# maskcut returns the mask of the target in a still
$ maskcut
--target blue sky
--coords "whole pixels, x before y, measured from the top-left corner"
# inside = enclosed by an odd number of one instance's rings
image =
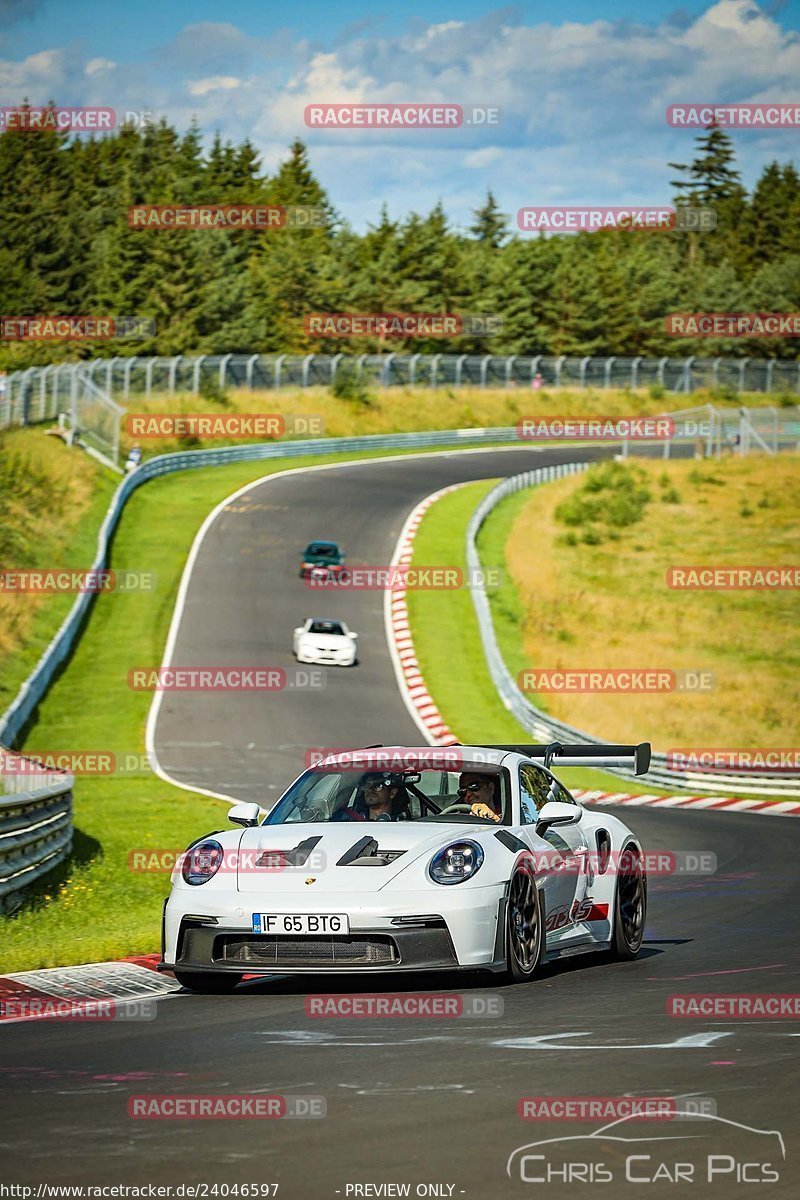
[[[499,8],[476,0],[405,0],[398,5],[312,0],[225,5],[205,0],[139,0],[127,5],[95,0],[0,0],[0,104],[54,100],[61,105],[106,105],[121,109],[145,109],[183,128],[194,114],[207,136],[217,130],[234,140],[249,136],[273,170],[296,135],[308,143],[313,166],[338,210],[358,229],[376,218],[384,201],[393,216],[429,209],[440,198],[457,226],[466,223],[490,186],[509,214],[525,205],[663,203],[670,197],[668,160],[685,161],[692,151],[692,135],[665,126],[665,106],[686,101],[800,101],[800,0],[686,0],[678,6],[673,0],[539,0]],[[302,119],[306,103],[349,100],[440,101],[500,107],[502,118],[497,128],[439,131],[307,130]],[[750,184],[768,159],[800,161],[800,130],[735,133],[734,138],[745,183]]]

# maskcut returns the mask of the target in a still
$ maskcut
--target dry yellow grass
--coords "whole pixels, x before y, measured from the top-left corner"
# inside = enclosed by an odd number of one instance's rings
[[[665,572],[672,565],[788,565],[800,563],[800,458],[787,454],[779,458],[755,457],[744,460],[642,463],[653,496],[640,523],[621,529],[619,540],[596,545],[565,545],[566,526],[554,516],[558,503],[583,486],[576,476],[534,491],[514,525],[506,545],[506,563],[517,588],[524,617],[520,637],[529,665],[541,668],[623,668],[696,669],[714,672],[715,686],[711,693],[591,694],[542,694],[535,702],[574,726],[624,743],[650,739],[659,749],[684,746],[796,746],[797,713],[800,702],[800,597],[797,591],[675,591],[665,586]],[[669,485],[678,490],[679,503],[667,503],[662,498]]]
[[[371,406],[361,406],[338,399],[325,386],[262,391],[230,390],[226,407],[189,394],[154,394],[149,401],[133,396],[127,406],[128,414],[150,412],[215,413],[312,414],[322,419],[323,436],[336,437],[438,429],[511,426],[528,416],[602,417],[651,415],[709,401],[707,393],[695,393],[690,398],[667,395],[657,400],[645,389],[634,392],[619,389],[547,389],[536,391],[522,387],[484,389],[474,388],[373,388]],[[170,452],[185,447],[176,438],[140,440],[146,455]],[[125,453],[137,439],[123,432],[120,446]],[[759,403],[770,397],[748,397],[746,403]],[[197,447],[212,443],[200,441]]]

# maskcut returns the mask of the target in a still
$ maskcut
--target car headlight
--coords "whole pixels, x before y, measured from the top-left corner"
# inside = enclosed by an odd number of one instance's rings
[[[484,853],[480,844],[472,841],[460,841],[450,845],[437,853],[431,861],[428,869],[430,877],[434,882],[445,885],[461,883],[473,877],[480,868],[484,859]]]
[[[195,886],[203,884],[208,881],[215,875],[222,863],[224,854],[221,844],[217,840],[206,839],[187,850],[184,855],[181,871],[182,877],[186,883]]]

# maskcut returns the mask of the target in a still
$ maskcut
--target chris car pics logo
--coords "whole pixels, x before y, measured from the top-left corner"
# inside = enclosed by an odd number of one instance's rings
[[[690,1185],[716,1183],[724,1185],[778,1183],[786,1157],[782,1134],[776,1130],[759,1129],[712,1114],[699,1112],[681,1121],[679,1130],[672,1121],[643,1130],[640,1117],[633,1115],[620,1117],[587,1135],[554,1137],[537,1140],[512,1151],[505,1166],[509,1178],[528,1184],[632,1183],[642,1185],[673,1183],[685,1188]]]

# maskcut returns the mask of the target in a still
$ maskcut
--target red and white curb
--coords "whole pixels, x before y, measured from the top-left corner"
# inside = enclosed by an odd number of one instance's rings
[[[410,629],[406,589],[391,589],[386,592],[387,633],[402,695],[417,724],[434,745],[444,746],[456,743],[457,739],[444,720],[427,688],[417,661]],[[457,483],[430,495],[414,508],[405,522],[390,565],[410,565],[413,555],[413,543],[424,515],[433,504],[443,496],[466,485]]]
[[[181,988],[172,976],[159,973],[155,969],[160,959],[160,954],[133,956],[124,960],[54,968],[46,968],[9,974],[0,977],[0,1031],[5,1024],[40,1019],[127,1019],[132,1015],[131,1006],[136,1002],[152,1002]]]
[[[584,804],[607,806],[681,808],[718,809],[737,812],[747,812],[762,815],[800,816],[800,803],[793,801],[763,801],[757,799],[675,795],[663,796],[643,794],[619,793],[610,793],[594,790],[574,790],[573,794]]]

